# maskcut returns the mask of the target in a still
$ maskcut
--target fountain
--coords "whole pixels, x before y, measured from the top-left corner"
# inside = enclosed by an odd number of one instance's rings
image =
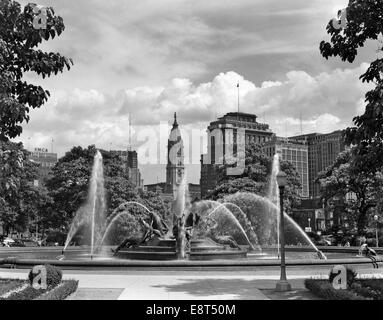
[[[191,204],[185,176],[177,188],[175,196],[171,209],[171,228],[166,224],[160,216],[138,201],[128,201],[120,205],[105,221],[105,198],[103,182],[103,169],[101,153],[97,151],[94,160],[87,202],[77,212],[68,234],[64,249],[65,250],[80,227],[87,226],[90,230],[90,258],[94,255],[95,251],[100,252],[102,247],[106,245],[106,240],[117,223],[125,223],[129,227],[123,227],[125,240],[128,245],[122,244],[115,253],[115,257],[136,260],[173,260],[177,259],[186,260],[237,259],[246,258],[248,249],[255,252],[258,248],[258,253],[252,253],[253,257],[264,255],[261,248],[276,244],[279,258],[279,205],[279,198],[278,185],[276,179],[279,169],[279,155],[274,156],[267,197],[263,197],[253,193],[238,192],[218,201],[204,200]],[[325,258],[307,235],[290,216],[284,214],[288,226],[309,245],[315,250],[320,258]],[[135,206],[143,211],[132,215],[131,209]],[[200,222],[196,224],[196,216]]]
[[[272,170],[270,180],[268,198],[279,210],[279,193],[277,180],[276,178],[280,169],[279,158],[278,152],[274,156],[272,164]],[[289,215],[284,212],[283,216],[287,221],[287,223],[291,224],[299,233],[308,244],[313,247],[317,254],[320,259],[327,259],[325,255],[319,250],[308,236],[302,229]],[[279,246],[280,248],[279,239],[279,214],[277,214],[277,228],[278,254],[279,258]]]
[[[246,257],[246,251],[241,249],[232,249],[229,245],[219,244],[208,238],[197,238],[193,236],[193,229],[194,225],[188,225],[187,219],[193,215],[185,177],[178,187],[175,198],[171,208],[173,229],[172,233],[168,233],[161,237],[155,236],[140,244],[132,246],[128,248],[123,248],[116,252],[116,257],[138,260],[172,260],[176,259],[183,260],[187,259],[194,260],[229,259],[237,259]],[[125,215],[129,215],[129,212],[117,212],[113,214],[105,233],[108,233],[114,222],[120,217]],[[233,221],[235,221],[239,229],[243,229],[237,220],[232,216]],[[150,216],[156,215],[145,207]],[[246,232],[244,235],[247,238]]]
[[[105,212],[106,206],[104,184],[103,165],[103,161],[101,153],[98,150],[95,155],[92,169],[90,182],[87,201],[76,213],[71,225],[64,247],[63,252],[64,253],[70,243],[80,228],[84,226],[90,229],[90,257],[93,258],[95,245],[100,239],[105,223]]]

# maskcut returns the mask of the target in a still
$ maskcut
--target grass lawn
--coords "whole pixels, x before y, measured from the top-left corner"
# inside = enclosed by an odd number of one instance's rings
[[[20,286],[25,282],[25,280],[13,279],[0,279],[0,296],[10,291],[15,289]]]

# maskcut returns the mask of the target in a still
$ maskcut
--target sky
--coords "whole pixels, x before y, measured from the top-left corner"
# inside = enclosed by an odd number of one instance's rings
[[[328,21],[336,16],[336,12],[347,5],[347,0],[230,0],[136,0],[72,0],[60,1],[38,0],[38,4],[52,7],[64,20],[66,28],[61,36],[44,43],[41,49],[58,52],[73,59],[74,65],[71,70],[44,80],[31,72],[24,76],[27,81],[40,85],[51,92],[51,98],[42,108],[31,112],[31,117],[18,141],[22,141],[27,148],[44,147],[61,155],[76,145],[87,146],[93,144],[102,149],[125,149],[129,146],[138,150],[140,166],[146,184],[165,180],[166,142],[175,111],[186,146],[188,180],[194,183],[199,183],[199,157],[206,149],[206,127],[213,119],[238,109],[237,82],[239,87],[240,111],[256,114],[259,122],[268,123],[273,132],[280,136],[314,132],[325,133],[351,126],[353,116],[364,112],[364,94],[370,88],[358,79],[377,54],[377,43],[369,43],[360,51],[356,60],[351,64],[336,58],[324,59],[319,52],[319,41],[330,39],[325,30]],[[18,1],[23,5],[30,1]]]

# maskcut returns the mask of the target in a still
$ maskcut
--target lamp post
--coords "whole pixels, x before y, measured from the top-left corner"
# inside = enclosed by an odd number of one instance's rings
[[[376,247],[379,247],[379,243],[378,232],[378,221],[379,217],[378,215],[374,215],[374,219],[376,222]]]
[[[287,177],[285,173],[281,171],[277,175],[277,181],[279,189],[280,197],[280,216],[279,223],[280,233],[279,231],[280,237],[281,261],[281,268],[280,279],[277,283],[276,287],[276,291],[280,292],[289,291],[291,290],[291,286],[286,277],[285,253],[285,244],[284,225],[283,202],[284,189],[287,184]]]

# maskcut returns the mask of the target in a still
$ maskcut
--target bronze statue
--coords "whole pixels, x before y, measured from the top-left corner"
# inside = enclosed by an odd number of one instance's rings
[[[238,244],[234,239],[233,237],[229,236],[220,235],[212,234],[212,237],[211,235],[212,240],[222,245],[228,245],[232,248],[237,248],[235,249],[241,250],[240,246]]]
[[[144,227],[146,231],[145,232],[143,237],[129,237],[123,240],[120,244],[116,249],[111,249],[115,256],[122,248],[129,248],[133,247],[138,246],[150,240],[155,236],[162,237],[163,233],[164,232],[157,229],[158,228],[153,227],[154,223],[154,219],[152,217],[150,225],[144,220],[140,217],[139,216],[139,221]],[[157,223],[155,227],[158,227]]]
[[[153,212],[150,212],[151,224],[154,230],[159,230],[157,231],[161,233],[160,237],[162,237],[167,234],[167,233],[169,230],[169,228],[163,219],[157,214]]]

